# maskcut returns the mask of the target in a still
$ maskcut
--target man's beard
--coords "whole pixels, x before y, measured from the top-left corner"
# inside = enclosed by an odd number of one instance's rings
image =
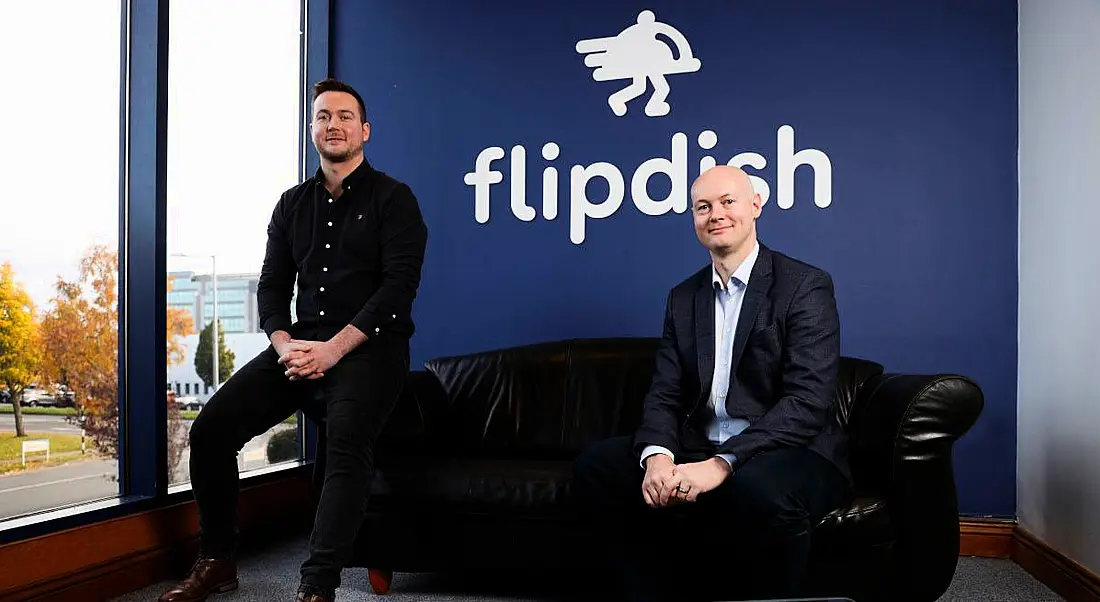
[[[360,145],[338,153],[319,149],[320,156],[330,163],[340,163],[350,161],[362,152],[364,146]]]

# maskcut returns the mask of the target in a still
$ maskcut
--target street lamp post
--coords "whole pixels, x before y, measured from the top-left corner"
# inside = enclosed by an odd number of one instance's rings
[[[212,285],[213,307],[212,338],[212,348],[213,388],[216,393],[220,385],[219,360],[220,348],[218,334],[218,292],[216,259],[216,255],[192,255],[175,253],[171,256],[185,258],[209,258],[212,262]],[[204,320],[200,319],[200,323]]]
[[[215,255],[211,255],[212,265],[213,312],[212,332],[213,380],[213,389],[216,393],[220,385],[219,359],[220,351],[220,343],[218,333],[218,293],[216,259]]]

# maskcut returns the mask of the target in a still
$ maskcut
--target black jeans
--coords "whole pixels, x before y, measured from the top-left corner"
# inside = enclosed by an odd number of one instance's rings
[[[848,487],[846,479],[828,460],[805,448],[788,448],[762,454],[744,464],[713,491],[699,495],[696,502],[655,509],[646,505],[641,488],[644,474],[629,437],[617,437],[593,443],[575,460],[573,491],[583,514],[601,534],[601,542],[620,575],[627,600],[680,600],[696,598],[780,598],[796,596],[805,574],[810,548],[810,531],[822,517],[845,502]],[[706,457],[676,457],[677,464],[698,461]]]
[[[192,487],[198,508],[202,554],[218,557],[232,557],[237,543],[236,509],[239,488],[236,455],[248,441],[302,409],[314,417],[323,412],[326,416],[326,472],[309,546],[309,556],[300,569],[302,582],[329,594],[339,586],[342,569],[350,560],[357,534],[365,514],[374,467],[374,445],[399,396],[409,367],[408,341],[373,339],[343,358],[320,379],[290,381],[271,346],[240,369],[217,391],[193,423],[190,432],[190,470]],[[320,402],[314,398],[317,392],[323,393]]]

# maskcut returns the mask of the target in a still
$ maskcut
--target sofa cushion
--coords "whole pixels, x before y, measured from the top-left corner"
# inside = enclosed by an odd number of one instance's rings
[[[470,512],[542,517],[556,515],[568,509],[570,485],[572,478],[572,462],[560,460],[465,458],[457,459],[423,457],[402,459],[379,467],[372,484],[371,507],[380,509],[390,507],[406,510],[412,507],[446,508],[448,512]]]
[[[538,517],[549,517],[567,514],[572,510],[571,501],[572,462],[559,460],[407,457],[380,467],[373,481],[370,505],[374,509],[444,509],[448,512]],[[888,544],[896,537],[885,500],[877,496],[857,495],[841,507],[828,514],[814,529],[815,547]]]

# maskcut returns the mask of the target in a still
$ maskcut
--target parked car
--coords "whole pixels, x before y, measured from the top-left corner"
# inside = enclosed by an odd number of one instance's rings
[[[51,394],[44,389],[39,387],[38,383],[33,383],[26,386],[21,393],[21,405],[25,407],[52,406],[56,403]]]
[[[180,410],[200,411],[206,403],[195,396],[177,396],[176,399],[177,404]]]
[[[65,385],[55,385],[51,391],[41,387],[36,383],[32,383],[23,390],[21,396],[21,404],[25,407],[75,407],[75,394]]]

